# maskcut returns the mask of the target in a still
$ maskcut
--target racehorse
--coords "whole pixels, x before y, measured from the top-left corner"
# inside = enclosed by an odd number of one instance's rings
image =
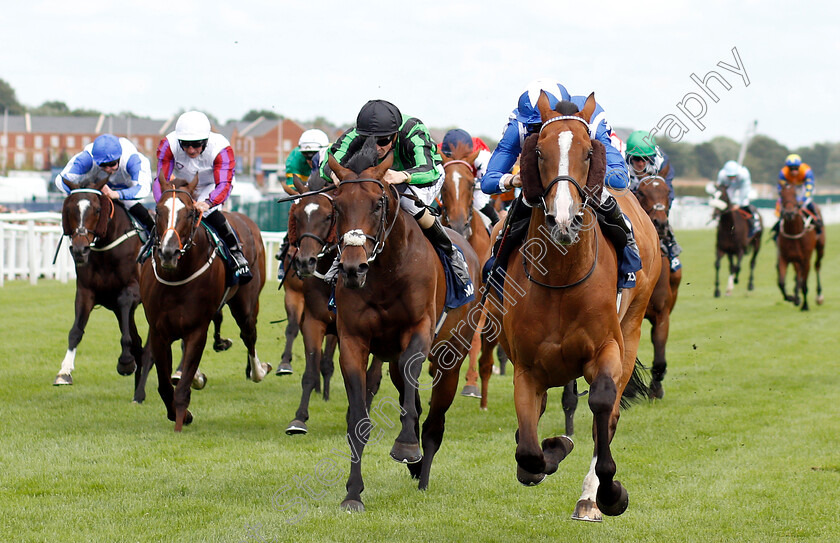
[[[731,203],[726,187],[718,186],[715,194],[723,204],[723,209],[716,210],[715,214],[718,218],[715,266],[715,286],[714,297],[720,297],[719,279],[720,261],[725,254],[728,258],[730,273],[725,295],[730,296],[738,280],[743,256],[752,250],[748,288],[748,292],[754,290],[754,269],[761,243],[761,234],[763,229],[759,228],[752,236],[749,235],[751,215],[740,207]]]
[[[226,281],[226,266],[210,234],[201,224],[202,214],[196,209],[193,194],[198,181],[198,176],[189,183],[179,179],[161,182],[162,195],[156,207],[156,224],[157,240],[151,257],[141,266],[140,293],[149,327],[149,345],[158,374],[158,390],[170,420],[175,422],[175,432],[181,432],[183,425],[192,423],[193,417],[189,410],[190,388],[199,366],[211,320],[219,317],[222,307],[227,304],[240,329],[240,335],[248,352],[246,375],[256,382],[260,382],[272,366],[259,361],[255,350],[259,295],[265,283],[265,253],[259,229],[251,219],[239,213],[225,213],[238,236],[254,277],[248,284],[229,286]],[[178,339],[182,339],[182,356],[183,378],[179,379],[173,393],[171,344]]]
[[[514,364],[514,398],[518,421],[516,457],[518,481],[528,486],[540,483],[574,447],[568,436],[552,437],[539,442],[537,426],[545,407],[546,389],[565,385],[582,375],[590,385],[588,404],[593,414],[594,455],[572,518],[599,522],[602,514],[620,515],[629,503],[627,490],[614,478],[617,469],[609,447],[617,426],[622,395],[629,382],[640,383],[636,356],[644,315],[661,268],[656,230],[630,191],[613,193],[632,223],[643,266],[636,274],[636,286],[618,292],[618,254],[594,219],[593,208],[600,202],[606,168],[605,149],[600,141],[590,138],[588,122],[596,106],[594,93],[589,95],[581,112],[571,102],[559,102],[556,112],[550,108],[547,96],[542,92],[537,104],[543,120],[540,132],[526,139],[520,160],[524,196],[533,207],[524,248],[511,254],[504,286],[504,307],[502,344]]]
[[[301,320],[303,316],[304,304],[303,283],[301,278],[291,272],[294,257],[294,253],[291,249],[284,257],[284,268],[286,272],[282,286],[284,290],[284,307],[287,318],[287,323],[285,329],[285,346],[275,375],[279,376],[293,374],[293,369],[291,364],[294,341],[300,331]]]
[[[146,362],[146,371],[135,371],[144,351],[141,338],[135,324],[135,310],[140,302],[139,269],[136,259],[142,243],[124,205],[116,204],[99,190],[108,182],[104,179],[94,183],[82,185],[65,181],[71,192],[64,200],[62,210],[62,224],[64,235],[69,237],[76,270],[75,320],[68,337],[68,348],[60,370],[54,381],[53,385],[71,385],[77,345],[81,342],[91,311],[98,304],[115,313],[120,329],[122,351],[117,363],[117,372],[121,375],[135,374],[135,388],[134,401],[141,403],[145,398],[145,380],[151,361]]]
[[[662,241],[668,236],[670,203],[668,185],[661,176],[649,176],[641,179],[635,193],[640,204],[651,220],[660,239],[661,269],[660,275],[650,299],[645,316],[651,322],[651,338],[654,348],[654,358],[651,370],[652,378],[650,386],[650,397],[660,399],[665,395],[661,384],[668,367],[665,354],[670,322],[670,316],[675,304],[682,275],[682,268],[672,271],[668,251]]]
[[[820,278],[821,261],[823,257],[826,239],[825,229],[818,235],[813,223],[814,217],[801,204],[797,198],[795,185],[788,183],[781,188],[781,213],[777,243],[778,250],[777,261],[778,283],[784,299],[799,307],[800,301],[799,293],[802,292],[802,312],[809,309],[807,298],[807,281],[810,270],[812,252],[816,249],[816,258],[814,264],[817,286],[816,304],[821,305],[823,300]],[[792,264],[796,274],[793,296],[787,293],[785,285],[787,267]]]
[[[361,457],[373,426],[365,406],[366,368],[369,353],[390,363],[390,378],[399,391],[401,429],[390,452],[392,459],[407,464],[412,477],[419,479],[419,489],[427,489],[432,461],[443,440],[445,415],[456,393],[460,366],[470,346],[479,315],[468,313],[473,307],[480,313],[475,300],[445,312],[446,272],[433,248],[414,219],[400,211],[398,188],[381,181],[393,162],[393,151],[389,152],[379,166],[375,138],[369,137],[344,168],[331,156],[328,164],[341,182],[334,196],[340,259],[338,267],[340,276],[336,287],[337,327],[340,343],[339,361],[348,397],[347,434],[352,456],[346,496],[341,505],[344,510],[364,511],[361,494],[364,487],[361,471]],[[421,453],[419,423],[421,405],[418,387],[423,362],[427,357],[431,360],[430,370],[433,380],[429,412],[423,424]],[[463,250],[473,281],[477,285],[479,269],[478,257],[463,237],[450,230],[448,235]]]
[[[290,253],[294,256],[287,268],[288,280],[294,278],[300,283],[300,296],[303,302],[299,320],[304,343],[306,367],[301,381],[302,389],[301,401],[294,417],[285,431],[290,435],[307,433],[308,408],[312,391],[320,389],[320,381],[323,376],[323,399],[329,401],[329,384],[334,371],[333,357],[337,342],[335,326],[335,314],[328,308],[332,290],[324,278],[337,253],[337,242],[335,230],[335,216],[330,195],[323,192],[309,196],[304,196],[290,208],[288,234]],[[300,194],[306,194],[307,188],[295,178],[295,185]],[[323,189],[323,182],[317,177],[319,185],[308,187],[314,189]],[[326,337],[326,348],[321,351]],[[310,181],[315,182],[316,176],[312,176]]]
[[[467,239],[479,257],[482,264],[489,258],[491,246],[490,236],[480,213],[475,212],[473,205],[476,170],[473,164],[481,149],[471,150],[466,144],[458,142],[452,150],[451,156],[441,155],[445,172],[445,179],[439,196],[442,224],[451,228]],[[469,355],[469,362],[466,378],[466,384],[461,394],[465,396],[482,398],[481,408],[486,409],[486,400],[483,395],[486,391],[489,380],[489,372],[486,377],[482,373],[482,394],[478,392],[477,380],[479,373],[478,353],[481,348],[481,336],[482,320],[479,324]],[[492,371],[492,345],[487,345],[490,365]]]

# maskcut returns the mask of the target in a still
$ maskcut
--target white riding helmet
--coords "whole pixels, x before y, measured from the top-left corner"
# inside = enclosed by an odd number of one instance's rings
[[[731,161],[726,162],[723,168],[724,175],[731,177],[737,176],[740,172],[741,168],[739,164],[733,160],[729,160]]]
[[[326,133],[318,129],[312,129],[304,131],[299,140],[300,152],[316,152],[329,146],[330,141]]]
[[[194,141],[205,140],[209,138],[211,127],[210,121],[204,113],[197,111],[189,111],[182,114],[178,119],[176,123],[175,132],[177,139],[181,141]]]

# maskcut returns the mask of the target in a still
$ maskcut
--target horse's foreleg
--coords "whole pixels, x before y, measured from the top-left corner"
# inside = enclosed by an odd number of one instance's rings
[[[824,301],[822,290],[820,277],[821,263],[824,252],[824,240],[825,232],[823,231],[822,235],[818,238],[816,248],[816,257],[814,265],[816,280],[816,287],[817,291],[816,302],[818,305],[822,305]]]
[[[135,390],[133,402],[138,403],[143,403],[146,397],[146,393],[145,389],[147,380],[152,366],[154,362],[150,347],[147,340],[146,344],[143,349],[140,357],[141,363],[137,371],[135,371]]]
[[[714,264],[715,270],[715,284],[714,297],[720,297],[721,294],[719,286],[719,282],[720,262],[723,254],[720,250],[716,250],[716,256]]]
[[[545,477],[546,464],[543,452],[539,445],[538,436],[538,424],[543,407],[545,392],[528,371],[516,371],[514,375],[514,399],[518,422],[518,428],[517,432],[518,440],[515,456],[517,463],[517,478],[521,484],[528,486],[539,484]]]
[[[171,345],[161,338],[150,328],[147,343],[148,350],[157,371],[158,383],[158,391],[166,409],[167,413],[167,418],[172,421],[175,421],[175,413],[173,405],[174,393],[171,379],[172,371],[172,360]]]
[[[364,448],[370,436],[373,425],[368,415],[365,405],[366,380],[365,365],[369,355],[369,348],[367,344],[357,338],[343,337],[339,356],[340,366],[344,380],[348,401],[346,438],[350,449],[350,474],[346,484],[347,494],[341,504],[341,508],[348,511],[364,511],[364,506],[360,496],[364,488],[361,470],[361,461]],[[378,433],[377,438],[382,434]]]
[[[786,273],[788,265],[787,261],[781,256],[781,252],[780,250],[777,259],[777,283],[785,301],[793,301],[793,297],[787,294],[785,285],[786,281]]]
[[[140,302],[139,288],[125,288],[118,296],[116,315],[121,335],[121,353],[117,365],[117,372],[124,376],[133,374],[137,367],[137,361],[141,361],[142,353],[142,340],[137,331],[134,319],[134,313]]]
[[[653,399],[660,399],[664,397],[664,391],[662,387],[662,383],[667,370],[666,351],[666,347],[669,331],[670,309],[666,306],[663,310],[656,314],[655,318],[651,319],[651,339],[654,350],[654,356],[651,370],[652,378],[650,386],[650,397]]]
[[[807,281],[810,270],[810,255],[808,255],[808,259],[805,259],[799,264],[797,272],[797,293],[801,291],[802,295],[802,303],[801,310],[805,311],[809,310],[807,298]]]
[[[183,425],[191,424],[193,417],[188,409],[191,395],[191,385],[198,370],[204,348],[206,344],[208,330],[204,327],[200,327],[184,338],[183,342],[182,377],[175,388],[173,403],[175,414],[175,432],[181,432]]]
[[[75,302],[75,316],[73,325],[68,335],[68,348],[58,373],[53,383],[55,385],[72,385],[73,383],[71,374],[74,369],[74,365],[76,349],[84,334],[85,328],[94,305],[94,294],[91,290],[83,288],[77,286]]]
[[[397,365],[397,370],[402,378],[404,388],[401,399],[403,412],[401,419],[401,430],[395,441],[390,453],[391,457],[398,462],[412,464],[422,461],[419,439],[419,423],[420,409],[418,389],[422,366],[428,355],[431,345],[431,337],[415,331],[409,339],[407,347],[400,356]]]
[[[285,347],[275,375],[289,375],[293,373],[291,362],[292,360],[292,351],[295,339],[299,333],[301,322],[303,315],[303,295],[287,287],[285,290],[285,308],[288,321],[285,330]]]
[[[750,272],[748,286],[748,291],[754,290],[754,271],[757,259],[761,244],[760,234],[753,243],[753,248],[751,257],[750,262]]]
[[[480,333],[476,332],[473,337],[468,355],[469,356],[468,367],[465,378],[466,383],[461,393],[462,396],[477,398],[481,398],[477,384],[479,373],[479,366],[478,357],[481,346],[481,340]]]
[[[305,318],[301,330],[304,343],[306,364],[303,376],[301,381],[302,391],[301,399],[294,419],[286,429],[286,433],[290,435],[307,433],[308,429],[305,423],[309,417],[308,407],[312,392],[320,378],[320,366],[322,354],[321,348],[326,328],[324,323],[312,318]]]
[[[481,352],[478,361],[480,380],[481,378],[481,392],[480,409],[487,410],[488,400],[489,382],[492,376],[494,364],[493,353],[496,343],[489,340],[485,334],[481,334]]]
[[[726,296],[730,296],[734,290],[734,286],[738,281],[738,277],[741,265],[742,253],[739,252],[737,255],[728,254],[729,264],[729,269],[730,273],[728,278],[727,287],[725,294]]]
[[[334,372],[334,355],[338,342],[338,336],[331,334],[325,336],[325,344],[321,360],[320,367],[321,376],[323,379],[323,399],[327,402],[330,398],[330,382]],[[381,379],[381,368],[379,378]],[[318,391],[316,386],[316,392]]]

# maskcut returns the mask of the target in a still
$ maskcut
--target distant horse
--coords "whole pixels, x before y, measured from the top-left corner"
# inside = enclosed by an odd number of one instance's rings
[[[332,287],[324,281],[324,276],[337,255],[337,242],[335,230],[335,215],[332,204],[332,197],[324,192],[308,196],[304,196],[289,209],[288,239],[290,244],[290,252],[294,257],[287,268],[288,280],[294,278],[300,283],[300,293],[303,303],[299,321],[304,343],[306,367],[301,380],[302,390],[301,400],[294,419],[287,427],[286,433],[290,435],[307,433],[308,410],[311,393],[320,389],[320,382],[323,377],[323,399],[329,401],[330,380],[334,372],[333,357],[337,342],[335,326],[335,315],[329,308]],[[319,189],[324,185],[319,177],[319,186],[306,187],[295,178],[295,185],[300,194],[305,194],[308,188]],[[321,351],[326,337],[326,348]]]
[[[473,204],[476,172],[473,164],[481,149],[472,150],[465,143],[457,142],[450,156],[442,155],[445,172],[445,179],[439,196],[442,224],[451,228],[467,239],[477,254],[482,265],[489,257],[491,246],[490,236],[480,214],[475,212]],[[486,409],[486,399],[479,393],[477,384],[478,372],[478,353],[481,347],[481,338],[480,331],[484,322],[480,322],[469,356],[469,364],[466,376],[466,384],[461,394],[470,397],[482,397],[481,407]],[[486,393],[489,374],[486,379],[482,376],[482,391]],[[492,346],[490,346],[489,358],[492,370]]]
[[[294,342],[299,333],[304,307],[303,283],[301,278],[291,272],[295,256],[295,248],[291,248],[284,257],[283,263],[286,274],[282,286],[284,290],[284,307],[287,317],[287,321],[284,334],[285,338],[285,346],[276,372],[278,376],[293,374],[292,362],[292,353]]]
[[[622,210],[632,222],[643,266],[636,274],[636,287],[623,290],[617,299],[618,269],[617,253],[595,220],[592,207],[600,201],[606,169],[605,149],[600,141],[590,138],[588,121],[597,105],[593,93],[587,99],[581,113],[568,101],[557,104],[563,115],[551,109],[544,92],[537,101],[543,122],[540,132],[525,142],[522,154],[523,193],[534,205],[525,244],[533,250],[512,253],[504,286],[504,307],[502,344],[514,364],[514,398],[518,421],[516,457],[518,481],[533,486],[558,469],[558,464],[573,448],[572,440],[565,436],[548,438],[539,443],[537,426],[544,410],[547,388],[563,386],[582,375],[590,385],[589,406],[593,414],[594,455],[572,518],[593,521],[601,521],[601,514],[618,515],[624,512],[629,503],[627,490],[614,478],[617,468],[609,447],[616,430],[622,394],[629,382],[640,383],[636,356],[645,312],[660,272],[661,262],[655,229],[631,192],[615,193]]]
[[[651,220],[660,238],[660,252],[662,261],[661,272],[649,302],[645,316],[651,322],[651,338],[654,348],[654,358],[651,371],[652,377],[650,394],[652,398],[661,399],[664,395],[662,384],[667,367],[665,352],[669,332],[670,316],[675,304],[682,275],[682,268],[672,272],[667,249],[661,241],[668,236],[670,203],[668,185],[661,176],[648,176],[641,180],[635,193],[640,204]]]
[[[210,321],[218,317],[223,306],[227,304],[240,329],[240,335],[248,352],[247,374],[255,382],[260,382],[272,367],[257,358],[255,347],[257,337],[256,324],[259,308],[259,295],[265,283],[265,253],[259,229],[251,219],[239,213],[225,213],[238,236],[254,277],[245,285],[227,286],[225,265],[209,233],[201,224],[202,215],[196,208],[192,197],[198,180],[197,176],[192,182],[177,180],[162,183],[162,195],[156,207],[157,242],[152,255],[141,267],[140,293],[149,327],[149,345],[158,374],[158,390],[167,411],[168,418],[175,422],[175,431],[181,431],[183,425],[192,422],[193,417],[189,410],[190,386],[196,374],[206,342]],[[171,343],[182,339],[183,375],[174,390],[170,378],[172,371]]]
[[[151,363],[147,363],[146,373],[135,370],[143,355],[142,340],[136,328],[134,313],[140,302],[139,269],[136,259],[142,244],[124,206],[117,204],[99,190],[108,182],[104,179],[89,186],[66,182],[71,191],[64,201],[62,209],[62,224],[64,235],[69,237],[76,270],[75,320],[68,337],[68,349],[53,385],[73,385],[72,375],[77,347],[81,340],[91,312],[99,304],[115,313],[120,327],[122,352],[117,362],[117,372],[121,375],[135,374],[135,401],[139,403],[145,399],[145,378]]]
[[[777,261],[778,283],[784,299],[798,306],[800,302],[799,294],[802,293],[802,312],[809,309],[807,298],[807,281],[810,270],[812,252],[816,249],[816,258],[814,264],[817,286],[816,304],[821,305],[823,300],[820,278],[821,261],[823,257],[826,239],[825,230],[818,235],[810,212],[799,203],[796,193],[796,186],[788,183],[783,186],[781,192],[781,217],[777,241],[778,253]],[[785,286],[787,265],[793,265],[796,276],[793,296],[788,294]]]
[[[436,253],[414,219],[401,211],[397,189],[381,180],[394,161],[391,151],[378,166],[375,138],[369,137],[344,168],[331,156],[328,165],[341,181],[333,199],[336,212],[340,256],[339,267],[340,278],[336,287],[337,325],[340,341],[340,363],[348,398],[347,435],[352,457],[346,497],[340,506],[349,511],[365,510],[360,496],[363,489],[361,457],[372,428],[365,401],[367,355],[372,354],[390,363],[390,376],[399,393],[401,429],[390,452],[394,460],[407,464],[412,477],[419,479],[419,489],[427,489],[432,461],[443,440],[445,415],[456,393],[460,366],[470,346],[480,312],[476,300],[445,313],[446,273]],[[430,370],[433,380],[429,412],[423,424],[421,453],[419,422],[421,404],[418,386],[423,362],[428,356],[431,362]],[[478,257],[463,237],[449,230],[454,243],[461,248],[468,263],[473,282],[477,284],[479,269]],[[467,314],[474,306],[477,312]]]
[[[718,218],[715,266],[715,286],[714,297],[720,297],[719,279],[720,261],[724,255],[728,256],[730,273],[725,295],[730,296],[738,280],[743,256],[752,250],[748,288],[749,292],[754,289],[754,269],[761,243],[761,227],[751,236],[749,235],[751,215],[739,206],[731,203],[726,187],[718,186],[716,194],[725,207],[721,210],[716,210],[715,214]]]

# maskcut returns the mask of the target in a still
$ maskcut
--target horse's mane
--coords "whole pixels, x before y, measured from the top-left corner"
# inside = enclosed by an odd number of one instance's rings
[[[343,166],[359,174],[366,169],[375,166],[379,163],[379,158],[376,149],[376,137],[369,136],[365,138],[359,149],[358,142],[363,138],[357,138],[357,140],[351,143],[347,154],[348,158]],[[352,150],[355,146],[357,150]]]

